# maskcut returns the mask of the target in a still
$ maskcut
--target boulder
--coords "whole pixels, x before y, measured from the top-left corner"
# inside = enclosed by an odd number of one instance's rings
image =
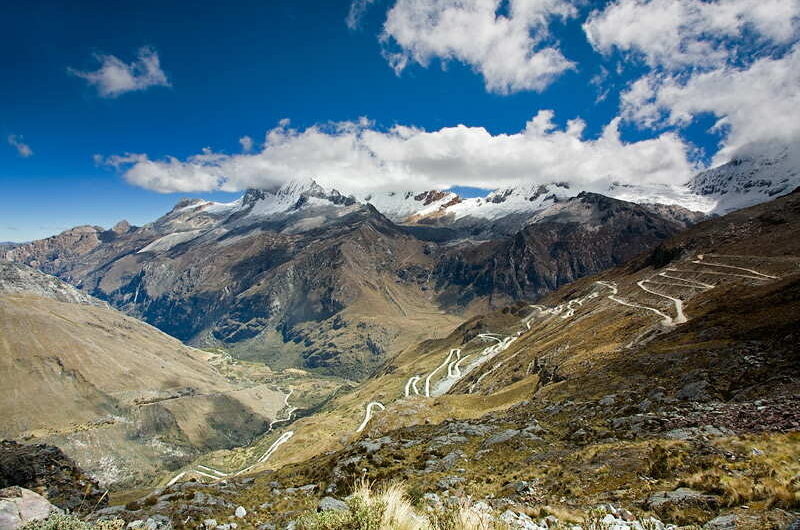
[[[650,509],[658,511],[666,508],[686,506],[716,506],[718,503],[718,498],[712,495],[708,495],[689,488],[679,488],[673,491],[663,491],[654,493],[648,498],[647,505]]]
[[[738,517],[734,514],[728,514],[719,516],[707,522],[703,527],[704,530],[735,530],[737,527]]]
[[[520,430],[510,429],[505,430],[491,436],[484,441],[482,445],[485,448],[497,444],[506,442],[510,440],[514,437],[520,434]]]
[[[32,491],[16,486],[0,489],[0,527],[4,530],[14,530],[22,526],[29,521],[46,519],[52,513],[61,513],[60,509],[52,505],[47,499]]]
[[[513,529],[536,530],[545,530],[548,528],[539,525],[533,521],[530,517],[522,513],[517,513],[510,510],[507,510],[500,515],[499,519]]]
[[[347,504],[340,500],[330,496],[326,496],[320,500],[319,505],[318,503],[317,511],[321,512],[332,511],[346,511],[349,509]]]

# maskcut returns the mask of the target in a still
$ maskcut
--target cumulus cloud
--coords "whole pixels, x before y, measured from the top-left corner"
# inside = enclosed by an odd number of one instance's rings
[[[796,45],[790,52],[779,58],[766,57],[758,60],[748,67],[726,67],[696,74],[687,78],[678,76],[651,74],[637,81],[622,97],[622,116],[647,126],[668,125],[682,126],[690,123],[698,114],[710,113],[718,117],[713,129],[725,133],[722,147],[715,157],[715,162],[722,163],[735,156],[772,144],[796,144],[800,139],[800,46]]]
[[[624,59],[644,62],[651,70],[630,85],[620,96],[621,117],[644,128],[685,127],[699,115],[710,114],[718,119],[710,131],[721,134],[721,147],[714,157],[714,163],[722,163],[742,154],[757,155],[778,145],[796,144],[800,138],[799,85],[800,0],[616,0],[601,10],[593,12],[583,25],[587,38],[598,52],[607,55],[616,50],[622,52]]]
[[[395,72],[399,74],[412,62],[426,67],[436,58],[444,62],[452,60],[466,63],[483,76],[488,91],[504,94],[526,90],[542,91],[560,74],[576,66],[549,42],[549,24],[555,18],[567,19],[578,14],[572,2],[565,0],[507,0],[508,13],[498,14],[504,0],[397,0],[388,12],[381,37],[385,49],[384,54]],[[357,0],[354,6],[362,3]]]
[[[258,153],[230,155],[205,151],[182,161],[173,157],[153,161],[143,153],[109,157],[105,162],[121,169],[129,183],[161,192],[235,191],[250,187],[270,188],[294,178],[315,178],[320,184],[351,193],[365,190],[442,189],[455,185],[494,188],[526,183],[567,182],[585,188],[600,187],[612,181],[627,183],[681,183],[696,169],[687,159],[687,146],[674,134],[666,133],[652,139],[636,142],[622,142],[618,132],[618,120],[612,120],[598,138],[584,139],[584,121],[574,119],[561,129],[554,125],[552,111],[540,111],[519,133],[493,135],[481,127],[454,126],[432,131],[398,125],[383,131],[367,120],[313,126],[301,131],[289,128],[286,123],[269,131],[262,150]]]
[[[591,14],[582,27],[594,49],[607,54],[615,49],[642,57],[649,66],[672,70],[686,68],[716,68],[738,58],[742,51],[749,53],[760,46],[788,45],[797,40],[800,11],[800,0],[618,0]]]
[[[95,86],[100,96],[106,98],[114,98],[129,92],[141,91],[154,86],[171,86],[166,74],[161,68],[158,54],[152,47],[142,47],[138,51],[136,60],[130,63],[126,63],[112,55],[94,55],[101,67],[94,71],[81,71],[69,68],[70,73],[84,79],[91,85]]]
[[[19,155],[24,158],[27,158],[33,155],[33,151],[29,145],[23,142],[23,138],[19,135],[13,134],[8,136],[7,140],[9,144],[16,149]]]

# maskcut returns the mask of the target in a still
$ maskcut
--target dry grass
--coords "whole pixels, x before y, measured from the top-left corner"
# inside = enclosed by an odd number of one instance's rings
[[[682,480],[682,484],[714,494],[719,495],[726,506],[735,506],[763,501],[766,507],[776,507],[786,509],[797,509],[800,505],[800,433],[786,434],[756,435],[744,438],[734,438],[719,442],[720,448],[740,455],[735,462],[719,462],[712,467],[698,471]]]
[[[348,510],[306,514],[298,520],[297,529],[302,530],[506,530],[507,526],[494,520],[491,516],[476,509],[468,499],[461,499],[458,505],[426,511],[420,510],[413,506],[403,484],[394,483],[376,491],[367,481],[362,481],[355,491],[347,500]]]

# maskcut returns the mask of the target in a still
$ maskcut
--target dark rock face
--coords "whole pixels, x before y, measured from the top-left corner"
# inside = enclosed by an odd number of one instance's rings
[[[439,264],[435,273],[443,293],[442,299],[445,304],[463,305],[480,296],[499,297],[501,302],[522,299],[533,299],[577,279],[622,263],[682,230],[684,225],[661,216],[645,207],[590,193],[583,193],[577,197],[548,208],[537,222],[526,227],[507,240],[495,241],[460,249],[449,253]]]
[[[95,480],[87,475],[68,457],[57,447],[42,444],[38,445],[25,445],[10,441],[1,441],[0,446],[0,488],[19,486],[36,492],[44,496],[53,504],[63,509],[80,513],[87,513],[107,505],[108,499]]]

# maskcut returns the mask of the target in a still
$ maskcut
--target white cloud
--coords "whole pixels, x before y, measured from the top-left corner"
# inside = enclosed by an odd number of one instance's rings
[[[352,0],[347,16],[345,20],[347,26],[352,30],[357,29],[367,9],[375,0]]]
[[[617,0],[603,10],[592,13],[583,26],[589,40],[596,50],[609,54],[614,48],[643,57],[648,65],[667,69],[719,67],[737,57],[744,47],[757,47],[761,45],[787,45],[797,40],[800,11],[800,0]],[[747,34],[755,37],[751,43],[747,38]]]
[[[14,134],[8,136],[7,140],[9,144],[15,148],[20,156],[24,158],[27,158],[33,155],[33,151],[29,145],[23,142],[22,136]]]
[[[241,144],[242,150],[246,153],[252,151],[253,147],[253,141],[251,137],[247,136],[244,136],[239,139],[240,146]]]
[[[69,72],[88,81],[89,84],[96,87],[100,97],[113,98],[126,93],[136,91],[141,91],[154,86],[171,86],[167,76],[161,68],[158,53],[150,47],[143,47],[138,50],[137,59],[130,63],[126,63],[112,55],[96,55],[95,58],[102,64],[98,70],[86,72],[80,71],[70,68]]]
[[[549,25],[553,18],[569,18],[578,14],[572,2],[564,0],[508,0],[508,14],[497,14],[504,2],[500,0],[398,0],[388,12],[381,37],[389,63],[399,75],[412,61],[427,67],[433,59],[460,61],[469,65],[484,78],[487,90],[503,94],[526,90],[542,91],[557,77],[575,66],[557,48],[547,43],[549,36]]]
[[[744,68],[725,67],[696,74],[687,78],[679,76],[651,74],[635,82],[630,90],[622,95],[622,113],[626,118],[646,126],[671,125],[682,126],[691,122],[698,114],[711,113],[718,118],[714,129],[725,133],[722,147],[715,157],[715,163],[722,163],[739,154],[762,149],[769,144],[797,144],[800,139],[800,44],[780,58],[763,58]]]
[[[235,191],[250,187],[271,187],[295,178],[314,178],[321,184],[349,193],[366,190],[446,188],[455,185],[495,188],[524,183],[563,181],[585,188],[601,188],[610,181],[629,183],[682,183],[695,169],[687,159],[687,146],[675,135],[668,133],[652,139],[629,143],[619,140],[617,119],[607,125],[601,136],[595,139],[583,139],[585,123],[579,119],[571,120],[563,130],[553,125],[553,111],[540,111],[519,133],[491,135],[485,128],[460,125],[429,132],[418,128],[398,125],[386,131],[377,129],[369,120],[314,126],[300,132],[283,125],[268,132],[263,149],[260,153],[229,155],[205,151],[184,161],[171,157],[155,161],[142,154],[109,157],[106,162],[123,170],[125,178],[132,184],[161,192]]]

